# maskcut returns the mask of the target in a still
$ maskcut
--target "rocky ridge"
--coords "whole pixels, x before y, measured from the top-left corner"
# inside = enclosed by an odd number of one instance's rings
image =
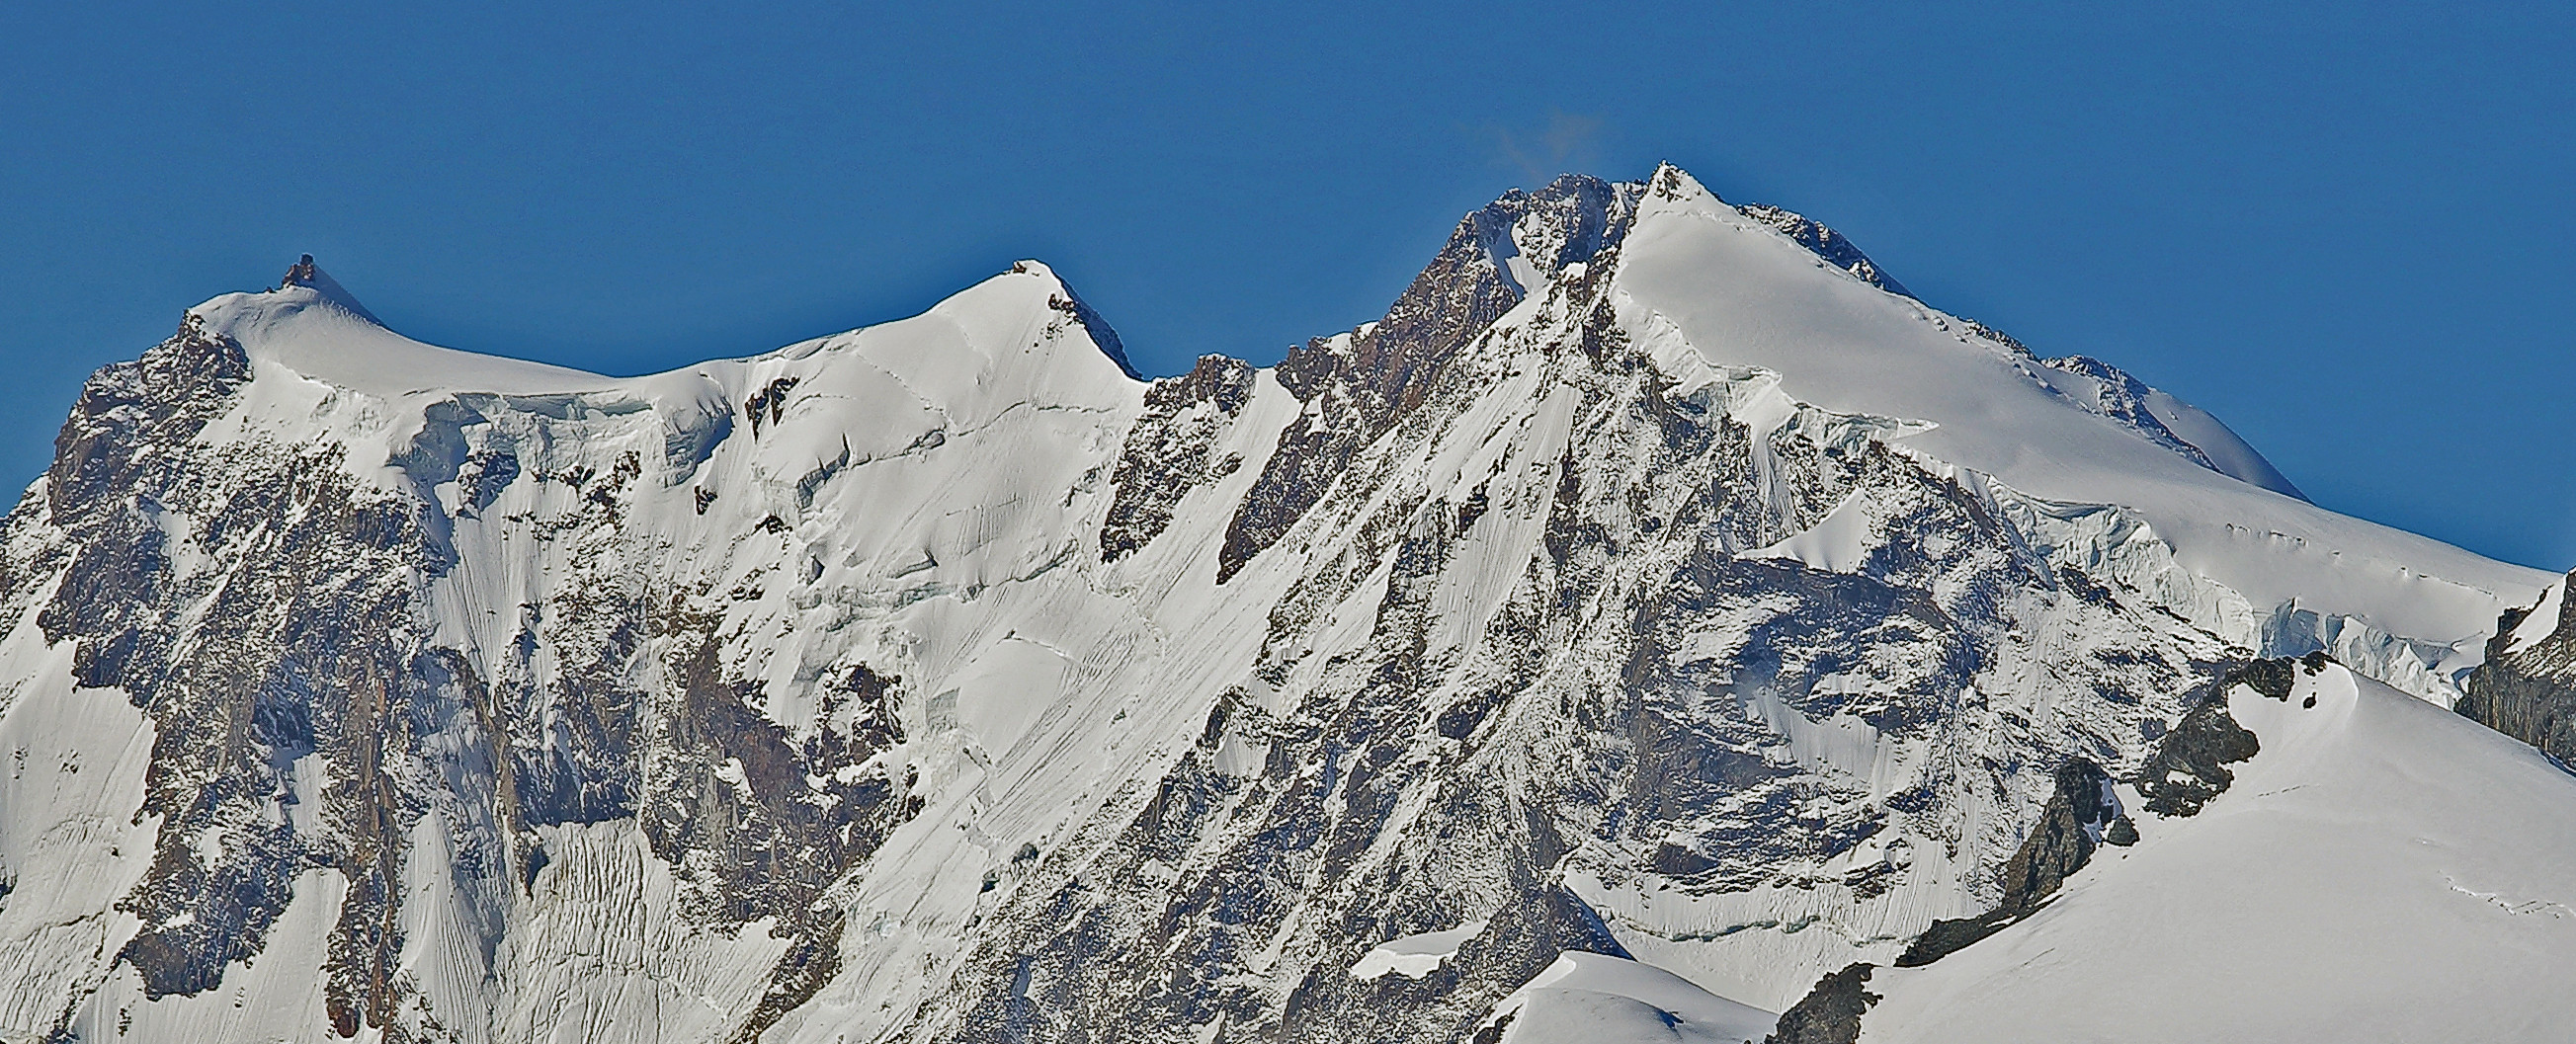
[[[2466,691],[2453,708],[2465,717],[2527,743],[2563,763],[2576,764],[2576,623],[2565,611],[2566,580],[2559,581],[2531,608],[2512,607],[2501,614],[2494,637],[2487,644],[2484,662],[2470,675]]]

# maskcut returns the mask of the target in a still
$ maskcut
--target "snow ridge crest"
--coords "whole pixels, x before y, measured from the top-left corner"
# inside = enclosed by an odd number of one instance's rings
[[[374,325],[381,326],[386,325],[340,284],[318,266],[312,254],[306,253],[282,275],[279,288],[300,287],[313,290],[327,301]]]

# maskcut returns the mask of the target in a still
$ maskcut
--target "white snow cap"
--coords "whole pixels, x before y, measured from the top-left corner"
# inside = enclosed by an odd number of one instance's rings
[[[224,294],[192,308],[211,332],[235,338],[253,358],[273,362],[311,380],[389,398],[475,392],[521,395],[598,392],[623,389],[645,393],[705,364],[645,377],[617,378],[566,367],[430,345],[396,333],[306,254],[290,267],[278,287],[263,292]],[[1144,380],[1130,363],[1114,330],[1044,263],[1023,259],[1002,273],[950,296],[922,316],[863,328],[888,332],[935,315],[990,351],[999,342],[1015,342],[1048,319],[1070,319],[1088,341],[1129,381]],[[959,360],[949,365],[1060,368],[1072,370],[1063,378],[1087,386],[1092,365],[1067,352],[1047,358]],[[764,353],[798,357],[859,330]],[[1061,383],[1025,373],[1011,384]]]
[[[1079,322],[1098,348],[1114,362],[1129,378],[1141,381],[1145,379],[1133,366],[1124,351],[1122,342],[1112,327],[1073,291],[1071,287],[1048,266],[1034,259],[1024,259],[1014,264],[1010,271],[1014,274],[1036,275],[1051,281],[1066,310]]]
[[[2546,573],[2492,561],[2436,541],[2342,515],[2194,461],[2081,404],[2054,383],[2067,377],[2018,346],[1978,334],[1967,321],[1858,279],[1819,275],[1833,266],[1724,201],[1669,163],[1655,171],[1624,244],[1617,289],[1625,313],[1650,332],[1659,359],[1676,374],[1751,369],[1778,375],[1782,392],[1802,403],[1844,415],[1898,418],[1921,426],[1892,441],[1916,454],[2000,480],[2021,496],[2057,504],[2113,505],[2143,519],[2189,571],[2224,585],[2261,613],[2291,601],[2318,613],[2364,618],[2384,631],[2445,643],[2483,640],[2502,604],[2525,604],[2552,578]],[[2260,479],[2271,472],[2204,414],[2149,401],[2236,471]]]
[[[320,269],[311,254],[306,253],[282,276],[280,288],[299,287],[312,289],[323,299],[371,323],[382,326],[382,322],[334,279]]]

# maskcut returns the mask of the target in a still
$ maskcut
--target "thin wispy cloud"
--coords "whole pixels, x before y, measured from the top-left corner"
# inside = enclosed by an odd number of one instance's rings
[[[1597,158],[1606,130],[1606,122],[1599,116],[1570,113],[1551,108],[1539,126],[1517,128],[1499,123],[1488,123],[1483,129],[1495,149],[1495,161],[1517,170],[1534,182],[1586,165]]]

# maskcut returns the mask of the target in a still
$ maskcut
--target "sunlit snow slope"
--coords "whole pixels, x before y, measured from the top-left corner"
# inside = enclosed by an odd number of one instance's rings
[[[2021,924],[1920,969],[1881,969],[1869,985],[1884,997],[1862,1020],[1864,1042],[2230,1040],[2343,1042],[2369,1040],[2541,1041],[2562,1039],[2576,1016],[2576,997],[2563,988],[2563,970],[2576,960],[2576,888],[2566,870],[2576,859],[2576,778],[2525,746],[2330,664],[2320,671],[2301,670],[2287,698],[2273,699],[2240,684],[2225,694],[2229,714],[2259,738],[2261,752],[2233,767],[2235,782],[2192,818],[2141,816],[2134,848],[2105,848],[2048,906]]]
[[[2532,603],[2549,577],[2318,509],[2218,421],[2091,358],[2051,358],[1913,299],[1832,230],[1777,208],[1730,206],[1669,166],[1640,183],[1569,177],[1471,213],[1382,319],[1298,346],[1275,368],[1208,356],[1185,375],[1137,380],[1105,322],[1043,265],[1024,261],[913,318],[658,375],[617,379],[420,344],[387,329],[307,258],[278,289],[206,301],[166,343],[91,377],[40,477],[0,531],[0,1039],[670,1041],[1558,1039],[1592,1010],[1642,1034],[1732,1035],[1795,1003],[1824,972],[1893,958],[1936,921],[1980,914],[2074,758],[2127,778],[2213,676],[2250,657],[2320,651],[2433,704],[2452,703],[2502,610]]]
[[[1819,279],[1798,270],[1821,262],[1691,184],[1645,203],[1619,281],[1633,312],[1649,313],[1714,365],[1759,367],[1780,374],[1785,391],[1824,409],[1901,418],[1925,426],[1901,443],[1931,458],[1991,476],[2031,501],[2041,519],[2053,514],[2039,503],[2102,505],[2170,548],[2182,571],[2225,590],[2184,591],[2192,579],[2159,579],[2174,606],[2234,641],[2289,655],[2324,647],[2351,662],[2369,661],[2421,696],[2455,692],[2438,679],[2472,664],[2503,593],[2518,599],[2548,579],[2432,541],[2326,511],[2309,503],[2213,418],[2158,391],[2139,409],[2203,452],[2199,462],[2081,407],[2104,398],[2093,373],[2047,367],[2014,344],[1913,301],[1852,280]],[[2150,569],[2088,523],[2038,523],[2033,534],[2052,557],[2106,565],[2115,573]],[[2388,635],[2441,642],[2442,648],[2390,649]],[[2291,495],[2262,496],[2226,471]]]

